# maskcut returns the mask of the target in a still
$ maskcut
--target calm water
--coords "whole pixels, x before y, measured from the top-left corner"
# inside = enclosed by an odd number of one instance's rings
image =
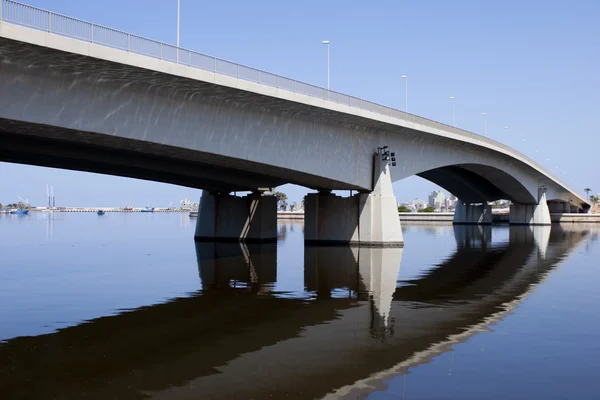
[[[302,222],[280,222],[277,245],[195,244],[192,238],[195,221],[182,214],[35,214],[26,217],[0,216],[0,399],[320,399],[597,399],[600,374],[600,251],[596,227],[573,225],[548,228],[464,227],[404,224],[405,249],[304,248]]]

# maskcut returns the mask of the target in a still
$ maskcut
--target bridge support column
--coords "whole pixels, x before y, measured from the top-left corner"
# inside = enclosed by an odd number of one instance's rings
[[[513,204],[510,207],[509,224],[520,225],[551,225],[550,211],[546,199],[546,194],[544,189],[540,189],[539,199],[539,203],[531,205]]]
[[[571,206],[571,204],[567,202],[563,201],[559,202],[549,202],[548,204],[549,212],[552,213],[566,213],[577,212],[577,207],[575,206]],[[575,209],[575,211],[572,210]]]
[[[491,206],[487,202],[476,204],[463,203],[463,202],[459,200],[456,205],[453,224],[492,224],[492,213]]]
[[[563,206],[567,203],[559,202],[549,202],[548,204],[549,212],[552,213],[564,213],[565,211],[565,206]]]
[[[238,197],[227,194],[217,194],[203,191],[200,201],[195,235],[195,239],[199,241],[225,241],[260,242],[277,241],[277,199],[271,195],[264,196],[261,192],[256,192],[244,197]]]
[[[344,198],[328,192],[307,195],[305,202],[305,243],[316,245],[343,245],[381,247],[403,247],[403,237],[397,210],[396,198],[393,194],[390,170],[387,161],[383,161],[381,154],[376,154],[375,159],[375,190],[371,193],[362,193],[349,197]]]

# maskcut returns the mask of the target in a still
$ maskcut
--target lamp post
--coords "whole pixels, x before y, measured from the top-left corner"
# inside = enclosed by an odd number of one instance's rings
[[[176,45],[179,49],[180,43],[180,0],[177,0],[177,32]]]
[[[323,40],[322,43],[323,44],[327,45],[327,88],[329,91],[330,87],[330,41],[328,40]]]
[[[406,75],[402,75],[401,78],[405,80],[405,112],[408,113],[408,76]]]
[[[451,96],[449,97],[452,102],[452,122],[453,126],[457,126],[455,124],[455,97],[453,96]]]
[[[482,112],[481,114],[482,114],[484,121],[484,136],[486,136],[487,126],[487,116],[486,112]]]

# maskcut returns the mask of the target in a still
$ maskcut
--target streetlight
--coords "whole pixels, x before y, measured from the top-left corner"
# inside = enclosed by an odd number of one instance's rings
[[[177,0],[177,34],[176,45],[179,49],[180,41],[180,0]]]
[[[481,114],[482,114],[484,121],[484,136],[486,136],[487,126],[487,116],[486,112],[482,112]]]
[[[330,87],[330,41],[328,40],[323,40],[322,43],[323,44],[327,45],[327,88],[329,91]]]
[[[452,102],[452,116],[453,126],[455,126],[455,97],[453,96],[451,96],[449,97]]]
[[[176,42],[176,59],[177,63],[179,63],[179,59],[180,33],[180,0],[177,0],[177,23]]]
[[[405,80],[405,112],[408,113],[408,76],[406,75],[402,75],[401,78]]]

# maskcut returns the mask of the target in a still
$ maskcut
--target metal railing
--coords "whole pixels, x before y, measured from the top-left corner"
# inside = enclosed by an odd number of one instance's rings
[[[11,0],[0,0],[0,21],[6,22],[48,32],[54,34],[88,42],[195,68],[256,83],[262,85],[300,94],[371,112],[415,124],[421,124],[436,129],[441,129],[454,134],[484,142],[498,147],[512,154],[516,154],[524,158],[538,169],[551,176],[543,167],[519,152],[501,143],[483,136],[445,124],[424,118],[389,107],[306,83],[222,59],[175,46],[60,14]],[[556,178],[552,177],[558,183],[569,189]]]
[[[84,41],[187,66],[256,83],[263,85],[312,97],[414,123],[418,123],[447,130],[453,133],[492,143],[512,152],[515,150],[482,136],[389,107],[306,83],[215,57],[196,52],[100,25],[59,14],[11,0],[0,0],[0,20],[14,24],[48,32],[54,34]]]

